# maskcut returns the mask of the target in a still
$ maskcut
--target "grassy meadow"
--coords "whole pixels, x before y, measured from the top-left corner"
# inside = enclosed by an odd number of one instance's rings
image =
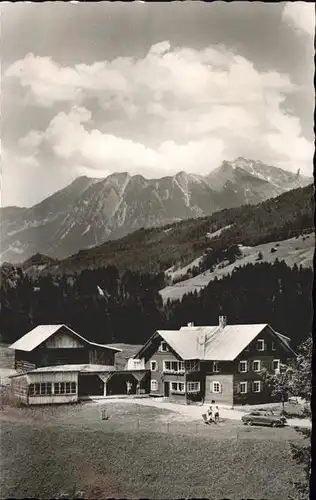
[[[302,438],[292,429],[248,428],[237,422],[227,421],[214,428],[205,425],[201,422],[168,422],[168,410],[125,403],[90,404],[58,407],[19,408],[6,407],[0,412],[1,426],[1,448],[2,454],[0,488],[2,498],[53,498],[63,493],[73,497],[75,491],[82,490],[85,498],[196,498],[229,499],[251,498],[271,500],[286,499],[292,491],[292,482],[298,475],[297,465],[292,461],[289,450],[289,442]],[[110,418],[106,421],[100,420],[100,411],[105,407]]]

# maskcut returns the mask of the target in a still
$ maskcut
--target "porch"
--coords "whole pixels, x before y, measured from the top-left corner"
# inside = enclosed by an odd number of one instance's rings
[[[79,373],[78,384],[78,394],[80,399],[98,398],[102,398],[110,396],[144,395],[149,394],[150,382],[150,374],[149,370],[122,370],[120,371],[114,371],[99,373]]]

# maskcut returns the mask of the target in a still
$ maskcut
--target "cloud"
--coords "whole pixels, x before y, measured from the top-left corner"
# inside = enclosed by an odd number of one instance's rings
[[[44,107],[50,107],[56,102],[65,102],[70,101],[79,103],[90,93],[97,92],[105,88],[110,92],[114,93],[126,90],[128,84],[124,77],[119,72],[112,70],[109,63],[105,62],[97,62],[91,65],[81,64],[75,65],[74,68],[61,66],[55,62],[49,57],[40,57],[30,53],[23,59],[17,61],[8,67],[5,73],[5,77],[18,79],[21,86],[30,92],[29,97],[33,99],[35,103]]]
[[[19,143],[28,144],[36,137],[36,146],[43,144],[49,145],[61,161],[79,165],[80,173],[85,168],[97,175],[105,175],[112,171],[128,171],[135,174],[140,172],[148,176],[175,173],[180,170],[184,169],[192,171],[196,170],[196,165],[206,165],[208,171],[218,165],[223,158],[224,145],[222,139],[211,137],[180,144],[173,141],[164,141],[156,148],[147,147],[143,144],[132,140],[104,133],[97,129],[88,130],[83,126],[91,120],[91,112],[85,108],[74,106],[68,114],[61,112],[54,117],[44,132],[32,131],[24,138]]]
[[[19,139],[18,143],[21,148],[30,149],[37,149],[40,145],[42,141],[42,135],[40,132],[32,130],[25,136]]]
[[[309,35],[313,37],[315,33],[315,6],[313,2],[299,2],[287,2],[283,10],[282,17],[283,21],[290,25],[292,27],[298,32],[302,34]]]
[[[1,162],[3,166],[1,176],[1,188],[0,192],[1,196],[1,206],[12,205],[20,205],[21,201],[25,196],[25,190],[36,191],[40,191],[40,186],[37,185],[36,180],[38,180],[39,166],[38,160],[31,154],[22,155],[13,153],[2,146],[1,149]]]
[[[162,55],[170,50],[171,47],[169,41],[164,41],[156,44],[151,47],[149,53],[152,54]]]
[[[229,160],[239,156],[246,156],[289,169],[310,173],[312,164],[313,145],[303,137],[299,118],[286,111],[287,97],[300,90],[287,75],[273,70],[261,71],[249,60],[222,46],[214,46],[199,50],[182,47],[171,47],[169,41],[163,41],[152,46],[143,58],[124,57],[88,64],[77,64],[72,67],[61,66],[50,58],[29,55],[11,65],[5,73],[5,78],[17,80],[28,96],[29,101],[39,106],[52,107],[57,103],[65,109],[56,114],[43,131],[33,130],[20,139],[18,146],[35,157],[41,148],[51,151],[59,162],[77,172],[86,170],[100,176],[116,171],[128,171],[149,176],[160,176],[183,170],[200,173],[208,173],[225,159]],[[93,108],[91,100],[97,103]]]
[[[84,64],[77,64],[72,67],[61,66],[48,57],[40,57],[30,54],[8,67],[4,77],[17,79],[22,87],[27,90],[38,105],[51,106],[56,102],[69,102],[80,104],[88,97],[97,97],[103,106],[109,108],[111,103],[124,105],[131,102],[136,106],[145,102],[156,102],[173,97],[177,101],[177,105],[222,103],[241,102],[252,102],[261,97],[263,91],[292,91],[293,87],[290,83],[289,78],[276,72],[258,72],[250,61],[220,46],[207,48],[201,51],[185,48],[175,48],[171,50],[169,41],[163,41],[151,47],[146,56],[140,59],[122,57],[109,61],[96,62],[90,65]],[[243,91],[246,84],[247,92]]]

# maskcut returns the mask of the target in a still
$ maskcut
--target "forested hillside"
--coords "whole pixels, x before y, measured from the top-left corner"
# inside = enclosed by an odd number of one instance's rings
[[[116,266],[120,272],[130,269],[142,273],[159,273],[175,265],[185,265],[209,250],[211,243],[213,251],[220,251],[238,243],[253,246],[272,241],[280,241],[301,234],[304,230],[313,232],[314,218],[314,188],[312,184],[308,186],[287,192],[276,198],[270,199],[257,205],[248,205],[218,212],[208,217],[186,220],[160,228],[140,229],[119,240],[109,242],[90,249],[81,251],[73,256],[56,263],[47,264],[42,268],[52,273],[62,273],[75,272],[83,269],[100,267],[111,264]]]
[[[272,327],[292,338],[294,348],[311,332],[312,313],[311,292],[313,277],[312,269],[294,266],[292,270],[284,263],[278,261],[272,264],[259,262],[235,270],[232,275],[211,282],[200,294],[196,293],[185,296],[182,301],[168,302],[163,306],[159,291],[164,285],[164,274],[150,275],[127,271],[121,275],[113,265],[97,270],[87,270],[77,275],[44,276],[30,277],[21,269],[9,264],[1,267],[1,301],[0,322],[1,340],[11,343],[38,324],[66,323],[79,333],[91,340],[106,343],[116,342],[132,344],[143,344],[155,330],[161,328],[171,329],[180,327],[191,321],[198,325],[217,324],[219,314],[227,315],[229,323],[270,323]]]
[[[275,263],[257,263],[234,269],[232,274],[221,279],[212,281],[199,293],[195,292],[184,296],[181,301],[167,301],[165,306],[166,322],[171,329],[178,328],[191,320],[197,325],[212,325],[217,324],[219,315],[226,315],[229,323],[245,324],[252,323],[268,323],[275,329],[291,338],[294,348],[312,331],[312,319],[313,315],[312,298],[313,272],[311,268],[304,269],[295,265],[291,269],[283,262],[276,261]]]

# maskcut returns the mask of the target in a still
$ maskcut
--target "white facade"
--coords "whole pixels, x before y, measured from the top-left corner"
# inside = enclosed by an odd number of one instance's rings
[[[142,359],[129,358],[126,365],[125,370],[145,370],[145,361],[142,357]]]

